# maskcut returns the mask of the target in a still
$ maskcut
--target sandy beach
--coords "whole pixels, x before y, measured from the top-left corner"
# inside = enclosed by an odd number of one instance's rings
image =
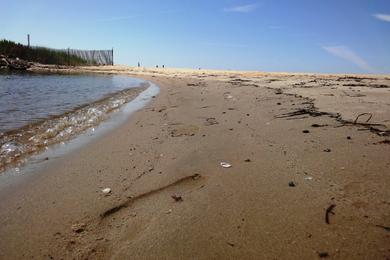
[[[160,87],[160,93],[145,107],[129,117],[124,124],[85,146],[58,159],[49,159],[38,170],[19,181],[0,190],[0,259],[289,259],[390,259],[390,76],[372,75],[332,75],[172,69],[147,69],[122,66],[101,66],[76,69],[61,69],[62,72],[78,72],[123,74],[151,81]],[[40,67],[34,70],[55,71],[55,68]],[[221,161],[230,164],[230,168],[221,167]],[[111,188],[109,195],[102,192],[103,188]]]

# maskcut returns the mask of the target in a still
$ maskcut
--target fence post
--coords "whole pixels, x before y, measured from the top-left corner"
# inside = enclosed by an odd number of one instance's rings
[[[112,47],[112,53],[111,53],[112,55],[111,59],[112,58],[111,62],[112,60],[112,64],[111,64],[113,67],[114,63],[114,50]]]
[[[67,53],[68,62],[68,66],[70,66],[70,48],[68,48]]]
[[[89,61],[88,62],[89,65],[94,65],[96,63],[95,54],[95,50],[93,50],[92,53],[92,59]]]

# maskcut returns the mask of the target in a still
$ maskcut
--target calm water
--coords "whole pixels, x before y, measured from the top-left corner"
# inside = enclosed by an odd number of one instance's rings
[[[12,74],[2,72],[0,76],[0,173],[8,165],[21,161],[29,155],[46,149],[49,145],[66,141],[89,128],[94,127],[107,118],[110,112],[114,111],[132,99],[146,87],[149,83],[125,76],[113,75],[48,75],[25,73],[16,73]]]
[[[25,73],[0,73],[0,132],[4,132],[10,130],[18,128],[30,123],[47,118],[54,115],[60,115],[81,105],[101,99],[107,95],[112,94],[125,89],[139,86],[141,81],[124,76],[112,75],[45,75]]]

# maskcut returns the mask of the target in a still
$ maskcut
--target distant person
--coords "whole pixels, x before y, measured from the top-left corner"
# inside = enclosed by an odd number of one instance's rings
[[[165,65],[162,65],[162,68],[165,68]]]
[[[138,62],[138,69],[140,66],[140,62]]]
[[[160,66],[156,65],[156,69],[157,68]]]

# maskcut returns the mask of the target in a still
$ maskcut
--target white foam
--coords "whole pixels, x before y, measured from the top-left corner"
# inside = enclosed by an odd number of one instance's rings
[[[53,162],[55,159],[45,160],[45,158],[58,158],[74,150],[107,133],[114,128],[120,126],[131,114],[145,106],[151,99],[159,93],[159,87],[153,83],[149,83],[149,87],[138,95],[137,97],[120,107],[118,111],[107,115],[106,112],[109,111],[119,103],[117,102],[111,102],[111,105],[104,105],[104,109],[92,108],[88,108],[88,114],[93,116],[79,119],[88,121],[102,115],[107,116],[107,120],[103,121],[98,125],[92,123],[88,125],[88,129],[81,134],[65,142],[64,143],[64,138],[59,138],[54,145],[49,146],[47,150],[22,161],[17,167],[19,170],[15,172],[15,168],[11,168],[0,174],[0,188],[6,186],[25,174],[30,174],[34,172],[44,164]],[[71,135],[74,130],[74,126],[68,122],[70,121],[78,119],[74,118],[66,116],[62,118],[60,123],[49,129],[45,133],[45,135],[51,135],[62,136]],[[4,151],[9,151],[6,149],[16,150],[17,145],[12,145],[4,146]],[[50,145],[49,141],[45,139],[44,145]],[[35,138],[42,138],[35,136],[30,139],[35,141]],[[2,145],[0,152],[0,154],[3,148]],[[124,101],[121,99],[120,103]]]

